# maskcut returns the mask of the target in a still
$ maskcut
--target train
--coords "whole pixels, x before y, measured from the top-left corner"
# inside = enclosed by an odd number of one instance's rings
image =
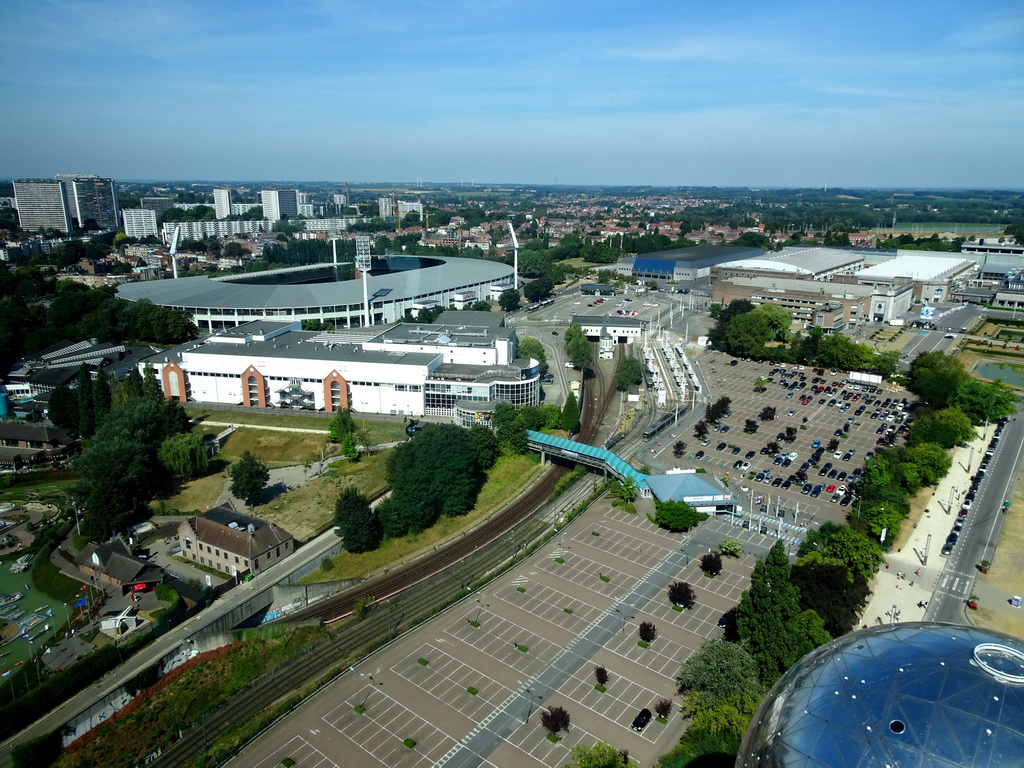
[[[657,418],[653,424],[642,432],[642,440],[646,442],[654,437],[668,426],[676,422],[678,418],[685,414],[688,409],[684,404],[676,407],[673,411],[666,413]]]

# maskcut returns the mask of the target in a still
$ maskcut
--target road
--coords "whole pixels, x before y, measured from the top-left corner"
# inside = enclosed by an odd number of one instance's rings
[[[1003,501],[1009,499],[1024,453],[1024,403],[1019,406],[1017,419],[1009,422],[1004,429],[998,446],[979,489],[958,542],[946,561],[925,615],[925,620],[963,624],[965,585],[974,583],[978,565],[982,559],[992,560],[1004,520]],[[953,471],[962,471],[968,476],[977,470],[981,456],[975,455],[967,468],[954,466]],[[943,545],[941,540],[933,543],[936,551]],[[956,511],[950,510],[950,528]]]

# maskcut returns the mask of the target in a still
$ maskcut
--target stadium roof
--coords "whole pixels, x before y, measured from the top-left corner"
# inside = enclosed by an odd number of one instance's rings
[[[118,287],[118,297],[133,301],[145,299],[162,306],[203,309],[225,309],[248,308],[270,310],[348,305],[363,305],[362,281],[356,280],[291,285],[255,284],[203,277],[189,277],[129,283]],[[368,277],[369,296],[386,292],[375,303],[413,299],[476,284],[486,284],[506,279],[511,275],[512,268],[505,264],[479,259],[430,257],[430,266]]]
[[[784,272],[795,274],[814,274],[811,270],[784,262],[767,259],[754,258],[727,262],[717,265],[724,268],[737,268],[761,270],[765,271]]]

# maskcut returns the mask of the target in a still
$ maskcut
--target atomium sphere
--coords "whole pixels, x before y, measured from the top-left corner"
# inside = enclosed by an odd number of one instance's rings
[[[914,621],[852,632],[811,652],[783,675],[761,704],[748,729],[737,757],[736,768],[1024,768],[1024,641],[1001,633],[972,627]]]

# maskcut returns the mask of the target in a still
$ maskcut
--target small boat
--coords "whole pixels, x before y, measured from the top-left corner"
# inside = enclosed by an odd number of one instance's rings
[[[0,597],[0,605],[8,605],[13,603],[23,598],[24,597],[23,593],[17,592],[13,592],[15,593],[6,594]]]

